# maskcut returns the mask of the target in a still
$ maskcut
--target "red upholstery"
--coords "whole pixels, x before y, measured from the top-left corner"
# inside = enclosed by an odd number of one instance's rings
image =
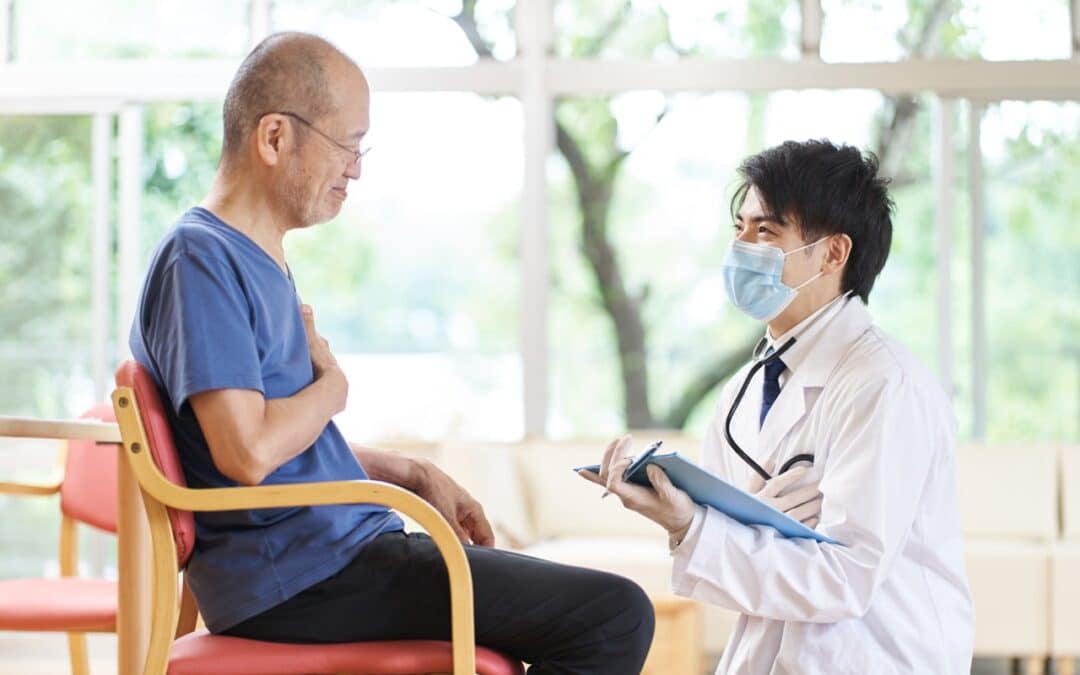
[[[0,630],[41,631],[115,632],[117,606],[117,582],[95,579],[69,578],[0,580]]]
[[[413,675],[417,673],[450,673],[454,670],[450,643],[434,641],[394,641],[320,645],[272,643],[210,634],[200,631],[179,638],[172,647],[168,675],[277,675],[359,673],[367,675]],[[522,665],[489,649],[478,648],[476,654],[477,673],[481,675],[521,675],[524,671]]]
[[[61,487],[60,507],[64,514],[76,520],[115,534],[117,527],[117,453],[104,447],[97,447],[93,441],[69,440],[63,481]],[[82,418],[113,422],[115,418],[111,404],[101,404],[82,414]]]
[[[155,383],[149,373],[135,361],[130,360],[121,364],[114,375],[118,387],[129,387],[134,390],[142,423],[150,444],[150,449],[158,467],[169,480],[177,485],[186,486],[186,482],[173,440],[166,413]],[[168,512],[177,549],[179,566],[182,570],[189,560],[195,539],[195,524],[191,512],[169,508]]]

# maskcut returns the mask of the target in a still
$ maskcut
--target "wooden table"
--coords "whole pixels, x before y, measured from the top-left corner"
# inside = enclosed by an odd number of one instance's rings
[[[642,671],[643,675],[703,675],[703,638],[701,618],[701,609],[695,601],[675,596],[651,596],[656,618],[656,628],[652,645]]]
[[[117,622],[118,668],[120,675],[135,675],[142,672],[149,640],[148,629],[150,622],[150,550],[149,531],[137,482],[122,451],[117,453],[118,471],[118,563],[119,589]],[[53,420],[0,416],[0,437],[8,437],[71,440],[90,440],[103,443],[118,444],[122,441],[116,423],[106,423],[87,420]]]

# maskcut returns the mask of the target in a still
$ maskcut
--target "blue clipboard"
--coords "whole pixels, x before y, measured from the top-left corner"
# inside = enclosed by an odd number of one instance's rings
[[[684,491],[698,504],[709,506],[746,525],[762,525],[772,527],[785,537],[811,539],[824,543],[835,544],[839,543],[781,512],[750,494],[711,474],[676,452],[662,454],[653,454],[633,463],[624,480],[651,488],[645,469],[651,463],[663,469],[675,486]],[[575,469],[599,473],[599,464]]]

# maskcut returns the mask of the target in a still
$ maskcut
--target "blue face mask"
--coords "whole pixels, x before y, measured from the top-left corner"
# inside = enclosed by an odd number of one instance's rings
[[[733,304],[748,315],[760,321],[769,321],[781,313],[794,299],[800,289],[821,276],[821,271],[795,288],[785,285],[781,280],[786,256],[813,246],[820,242],[825,238],[787,252],[777,247],[763,244],[753,244],[735,240],[727,252],[722,266],[726,291]]]

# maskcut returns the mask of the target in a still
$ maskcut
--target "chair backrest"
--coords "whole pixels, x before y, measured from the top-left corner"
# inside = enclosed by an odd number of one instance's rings
[[[116,534],[117,529],[117,444],[108,444],[109,448],[97,446],[94,441],[82,440],[67,441],[67,452],[63,479],[60,492],[60,507],[64,515],[102,530]],[[115,422],[113,410],[110,404],[99,404],[83,414],[81,419],[94,419],[106,422]]]
[[[133,390],[141,423],[150,446],[151,455],[162,474],[170,481],[181,486],[186,486],[186,482],[170,428],[167,415],[155,382],[146,369],[132,359],[121,364],[114,376],[118,387],[127,387]],[[168,508],[169,519],[176,547],[179,568],[183,570],[189,559],[195,543],[195,524],[192,512]]]

